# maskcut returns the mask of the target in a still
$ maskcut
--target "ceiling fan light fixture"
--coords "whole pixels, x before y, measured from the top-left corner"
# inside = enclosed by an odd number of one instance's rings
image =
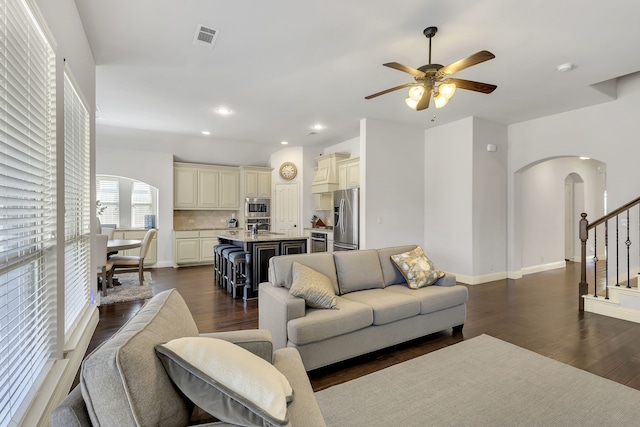
[[[439,85],[438,89],[438,93],[443,96],[448,100],[453,96],[456,91],[457,86],[453,83],[446,83],[446,81]]]
[[[438,92],[439,93],[434,93],[434,99],[435,107],[437,108],[441,108],[448,104],[449,99],[442,94]]]
[[[409,89],[409,98],[416,101],[416,103],[421,99],[425,91],[425,89],[423,85],[416,85],[418,86],[414,86]]]
[[[405,99],[405,102],[410,109],[416,110],[419,99],[417,100],[414,99],[410,97]]]

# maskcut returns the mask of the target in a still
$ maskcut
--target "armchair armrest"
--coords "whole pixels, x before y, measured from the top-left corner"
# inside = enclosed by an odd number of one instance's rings
[[[253,329],[249,330],[241,330],[225,332],[201,333],[200,336],[203,337],[215,338],[227,341],[235,344],[245,349],[271,363],[273,363],[273,352],[274,350],[270,331],[262,329]]]
[[[259,328],[271,330],[274,347],[276,350],[287,346],[288,337],[287,332],[287,325],[290,320],[305,316],[305,308],[306,304],[304,299],[292,296],[287,288],[274,286],[269,282],[264,282],[259,285],[258,299],[259,297]]]

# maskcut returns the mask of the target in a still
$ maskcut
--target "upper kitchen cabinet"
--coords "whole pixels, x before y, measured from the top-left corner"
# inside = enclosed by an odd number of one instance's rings
[[[263,167],[240,166],[241,182],[241,187],[244,198],[271,198],[271,184],[272,168]]]
[[[349,158],[351,159],[342,160],[337,162],[338,166],[339,189],[343,189],[356,188],[360,186],[360,158]]]
[[[311,187],[312,193],[328,193],[337,190],[339,186],[338,179],[338,172],[337,163],[342,160],[347,159],[351,156],[347,153],[330,153],[316,158],[318,166],[314,170],[314,178]]]
[[[219,209],[230,210],[239,209],[240,203],[240,174],[238,168],[185,163],[174,163],[174,209],[212,210]]]

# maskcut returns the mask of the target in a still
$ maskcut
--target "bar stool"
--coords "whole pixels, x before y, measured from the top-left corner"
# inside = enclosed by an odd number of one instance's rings
[[[222,277],[223,265],[222,253],[223,249],[232,248],[236,246],[232,244],[219,244],[214,246],[214,283],[221,286],[222,280],[221,282]]]
[[[229,254],[236,252],[244,252],[243,249],[237,246],[233,246],[228,248],[224,248],[221,253],[221,277],[220,281],[219,286],[225,290],[229,289],[228,285],[231,274],[232,265],[229,261]]]
[[[233,298],[238,298],[238,293],[237,289],[245,285],[246,273],[246,258],[247,252],[243,251],[233,252],[229,254],[229,267],[231,270],[227,286],[227,292],[232,294]]]

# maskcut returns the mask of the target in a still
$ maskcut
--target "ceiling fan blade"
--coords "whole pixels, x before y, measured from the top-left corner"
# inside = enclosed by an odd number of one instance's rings
[[[496,85],[485,83],[467,80],[454,78],[447,78],[441,83],[454,83],[457,88],[469,90],[483,93],[488,94],[493,92],[497,87]]]
[[[408,83],[401,85],[382,91],[365,97],[365,99],[371,99],[384,94],[401,89],[415,85],[417,83]]]
[[[389,62],[391,63],[386,63],[382,65],[388,67],[413,75],[415,77],[424,77],[425,73],[416,69],[408,67],[402,64],[395,62]]]
[[[495,55],[488,51],[483,50],[446,66],[438,70],[437,75],[439,77],[450,75],[472,66],[486,61],[495,58]]]
[[[418,111],[426,109],[429,107],[432,91],[431,89],[426,89],[416,107],[416,111]]]

